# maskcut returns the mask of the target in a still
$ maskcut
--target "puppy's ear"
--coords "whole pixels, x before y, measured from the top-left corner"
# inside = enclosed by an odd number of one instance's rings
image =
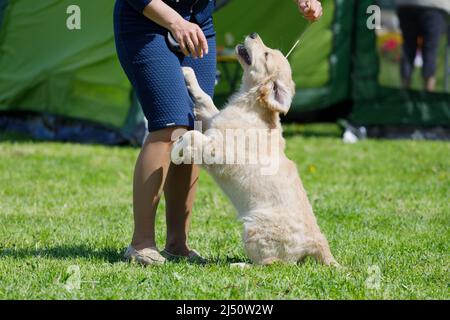
[[[287,113],[291,105],[293,97],[291,89],[284,84],[278,80],[270,81],[266,84],[261,87],[260,92],[261,96],[260,97],[262,103],[269,109],[273,111],[285,114]]]

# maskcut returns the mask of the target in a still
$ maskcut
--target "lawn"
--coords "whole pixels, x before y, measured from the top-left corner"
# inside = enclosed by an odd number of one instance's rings
[[[445,142],[367,140],[354,145],[346,145],[341,142],[338,129],[332,125],[307,126],[289,125],[286,130],[288,156],[296,162],[321,227],[328,238],[335,257],[345,267],[337,269],[320,266],[310,259],[301,265],[252,266],[242,269],[230,266],[233,262],[249,262],[244,253],[241,241],[242,229],[229,202],[207,174],[202,173],[190,236],[190,244],[210,260],[206,266],[177,263],[145,268],[123,262],[122,254],[129,242],[132,229],[131,184],[133,165],[138,152],[136,148],[37,142],[14,136],[0,135],[0,298],[9,299],[316,299],[449,299],[450,192],[450,144]],[[162,248],[164,244],[164,201],[158,212],[158,244]],[[67,286],[77,274],[76,269],[80,272],[81,284],[79,289]]]

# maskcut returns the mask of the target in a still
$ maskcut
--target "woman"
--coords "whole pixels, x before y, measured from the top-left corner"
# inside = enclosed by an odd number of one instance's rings
[[[133,193],[134,231],[131,243],[125,254],[125,258],[147,265],[163,263],[166,258],[176,258],[185,257],[193,261],[203,260],[194,250],[190,250],[187,244],[188,228],[199,172],[195,165],[175,165],[170,162],[171,142],[185,130],[193,127],[194,118],[192,110],[192,103],[186,88],[180,66],[189,66],[194,69],[201,87],[208,95],[213,96],[216,68],[215,34],[212,17],[215,5],[214,0],[116,0],[114,19],[116,44],[119,60],[135,91],[148,121],[149,134],[138,157],[134,172]],[[160,253],[156,247],[155,238],[155,214],[162,191],[166,201],[166,218],[167,230],[165,250]],[[322,14],[321,4],[316,0],[297,0],[297,4],[301,13],[308,19],[312,21],[319,19]],[[179,43],[182,52],[172,51],[167,42],[168,30]]]
[[[425,90],[431,92],[435,91],[436,83],[436,73],[439,44],[442,34],[446,31],[448,15],[450,12],[450,0],[397,0],[396,3],[398,7],[397,11],[403,38],[403,52],[401,64],[401,74],[403,86],[408,89],[410,88],[412,75],[414,70],[414,61],[417,53],[418,39],[421,35],[423,38],[423,44],[422,49],[423,61],[422,76]]]

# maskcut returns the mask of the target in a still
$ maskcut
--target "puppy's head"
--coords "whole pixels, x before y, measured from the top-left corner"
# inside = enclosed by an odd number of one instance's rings
[[[257,87],[261,104],[274,112],[287,113],[290,107],[295,91],[295,85],[292,79],[292,72],[289,62],[279,50],[275,50],[267,47],[256,32],[246,37],[244,44],[240,44],[236,48],[238,59],[244,70],[242,83],[244,92]]]

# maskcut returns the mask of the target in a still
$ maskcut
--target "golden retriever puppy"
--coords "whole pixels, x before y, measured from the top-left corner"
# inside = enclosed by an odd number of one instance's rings
[[[175,142],[172,149],[172,161],[176,163],[197,163],[202,165],[212,176],[233,203],[244,226],[243,240],[246,253],[254,263],[264,265],[279,261],[290,263],[300,262],[307,256],[311,256],[325,265],[337,265],[325,237],[321,232],[294,163],[287,158],[284,152],[285,142],[283,138],[279,115],[289,110],[295,90],[291,69],[287,60],[280,51],[267,48],[257,34],[252,34],[245,39],[245,44],[236,46],[236,53],[244,71],[240,92],[234,95],[222,111],[218,110],[209,96],[202,91],[191,68],[183,68],[187,86],[195,103],[194,109],[197,120],[201,121],[203,133],[198,130],[188,131]]]

